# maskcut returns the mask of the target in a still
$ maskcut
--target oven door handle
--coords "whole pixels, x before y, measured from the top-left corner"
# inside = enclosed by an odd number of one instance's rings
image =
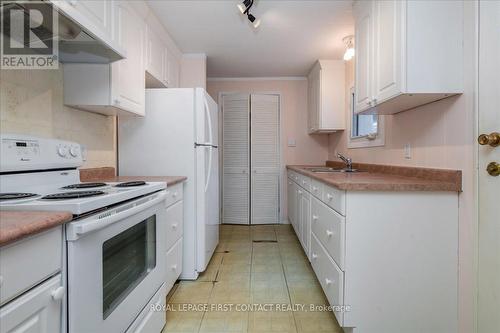
[[[167,191],[161,191],[152,195],[127,204],[122,206],[119,206],[107,212],[102,213],[81,221],[70,223],[67,228],[67,240],[72,241],[77,239],[84,235],[106,227],[112,224],[129,217],[153,206],[165,200],[167,196]]]

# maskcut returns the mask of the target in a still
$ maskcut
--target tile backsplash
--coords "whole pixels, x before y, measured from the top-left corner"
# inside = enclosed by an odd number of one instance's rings
[[[1,70],[0,75],[0,133],[8,133],[23,134],[74,141],[86,147],[86,159],[84,167],[91,167],[116,166],[115,117],[96,114],[67,107],[63,105],[63,80],[62,69],[57,70]]]

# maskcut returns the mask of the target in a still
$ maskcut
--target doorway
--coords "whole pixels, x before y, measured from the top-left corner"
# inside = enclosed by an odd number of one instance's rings
[[[243,93],[221,93],[219,103],[221,108],[222,150],[221,163],[222,215],[222,224],[241,224],[245,225],[268,224],[277,224],[280,220],[280,167],[281,163],[280,144],[280,94],[264,93],[257,94]]]
[[[498,194],[500,187],[500,143],[500,93],[500,86],[498,82],[498,73],[500,73],[500,23],[500,1],[479,1],[479,17],[478,92],[478,130],[480,134],[487,134],[478,138],[480,145],[478,151],[479,168],[478,173],[478,210],[479,214],[478,261],[478,288],[477,333],[500,332],[500,208]]]

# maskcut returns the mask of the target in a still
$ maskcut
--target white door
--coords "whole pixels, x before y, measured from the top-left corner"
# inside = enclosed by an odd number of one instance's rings
[[[372,96],[372,64],[369,59],[372,59],[373,31],[373,2],[369,1],[362,1],[357,3],[358,5],[357,9],[355,12],[356,17],[355,32],[356,37],[355,76],[355,95],[356,101],[355,108],[356,112],[359,112],[369,108],[371,104]]]
[[[499,202],[500,176],[495,176],[495,167],[500,168],[500,146],[495,147],[485,145],[479,147],[479,229],[478,292],[478,313],[477,320],[479,333],[500,332],[500,207]],[[479,1],[479,83],[478,87],[479,117],[479,133],[489,134],[495,132],[500,132],[500,86],[498,82],[498,75],[500,71],[500,20],[500,1]],[[490,164],[490,175],[486,170]]]
[[[373,40],[374,53],[373,76],[374,102],[379,103],[397,95],[401,93],[401,64],[402,56],[401,33],[403,30],[401,26],[402,8],[405,4],[399,0],[391,0],[389,1],[378,1],[374,2],[374,6],[373,21],[374,25]]]
[[[279,223],[279,181],[280,175],[279,168],[280,164],[279,143],[279,95],[252,94],[251,97],[251,205],[251,224],[272,224]]]
[[[222,185],[223,191],[222,197],[223,203],[223,223],[232,224],[249,224],[250,220],[250,210],[249,153],[250,132],[249,123],[250,96],[247,94],[229,94],[222,96],[222,100],[223,146],[222,152],[223,172],[223,181]]]

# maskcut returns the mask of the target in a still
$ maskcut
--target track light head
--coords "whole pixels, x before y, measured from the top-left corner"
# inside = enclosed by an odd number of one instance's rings
[[[244,0],[243,3],[237,4],[237,6],[241,13],[244,14],[248,13],[253,4],[253,0]]]
[[[248,12],[247,18],[248,16],[248,20],[253,23],[256,19],[257,18],[253,15],[249,13]]]

